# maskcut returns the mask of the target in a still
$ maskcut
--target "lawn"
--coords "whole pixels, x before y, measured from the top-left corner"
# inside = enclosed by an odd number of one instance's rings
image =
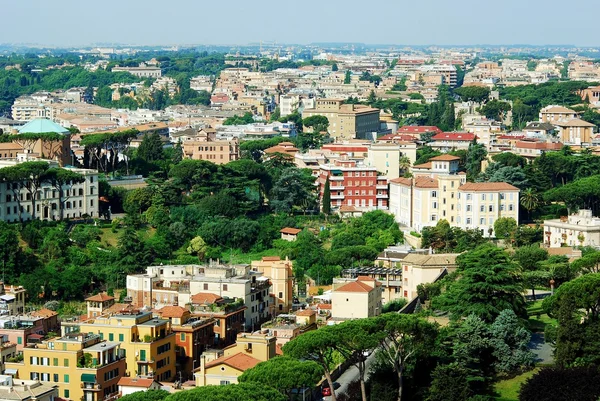
[[[222,258],[223,262],[231,263],[236,264],[248,264],[253,261],[257,261],[266,256],[279,256],[279,249],[272,248],[259,252],[252,252],[244,253],[239,250],[234,249],[229,251],[225,250],[223,251]]]
[[[111,228],[100,228],[101,232],[101,238],[100,240],[102,244],[107,244],[114,247],[118,246],[119,238],[121,237],[123,230],[122,228],[118,228],[114,233]],[[139,236],[141,240],[145,240],[151,237],[156,233],[156,229],[151,227],[143,227],[137,231]]]
[[[528,325],[529,329],[533,332],[544,332],[547,325],[557,325],[556,319],[550,317],[543,312],[542,305],[542,300],[528,303],[527,307],[528,317]]]
[[[496,395],[496,401],[518,401],[518,396],[520,389],[521,385],[529,378],[539,371],[539,367],[532,370],[523,374],[510,379],[500,381],[495,384],[494,388]]]

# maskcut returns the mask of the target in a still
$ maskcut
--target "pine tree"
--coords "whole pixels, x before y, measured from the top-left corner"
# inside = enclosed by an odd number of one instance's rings
[[[322,201],[322,210],[324,214],[329,215],[330,215],[331,211],[331,198],[330,183],[329,178],[327,178],[325,183]]]

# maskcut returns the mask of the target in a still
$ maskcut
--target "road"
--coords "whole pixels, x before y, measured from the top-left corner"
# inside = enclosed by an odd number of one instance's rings
[[[359,379],[359,370],[355,365],[351,365],[334,383],[339,384],[339,387],[335,389],[336,396],[345,393],[348,389],[349,384],[354,381]],[[371,365],[375,359],[375,351],[366,359],[366,371],[368,376],[369,369]],[[327,401],[331,400],[331,397],[323,397],[322,400]]]

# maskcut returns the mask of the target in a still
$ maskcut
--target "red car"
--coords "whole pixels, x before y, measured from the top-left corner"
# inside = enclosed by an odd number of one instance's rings
[[[331,388],[327,386],[322,388],[322,396],[327,397],[325,396],[330,396],[332,395]]]

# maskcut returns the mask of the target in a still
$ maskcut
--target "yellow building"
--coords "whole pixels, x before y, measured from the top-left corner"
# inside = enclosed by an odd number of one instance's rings
[[[442,254],[424,255],[415,253],[411,253],[406,256],[402,262],[403,270],[402,281],[403,297],[409,300],[417,297],[417,289],[418,285],[434,282],[439,275],[446,269],[451,273],[455,271],[457,266],[456,259],[459,254]]]
[[[276,313],[286,313],[291,310],[293,299],[293,262],[288,259],[283,260],[277,257],[264,257],[259,261],[252,261],[251,266],[254,271],[262,272],[264,276],[269,278],[272,285],[272,292],[275,298],[275,307]]]
[[[341,139],[353,139],[357,138],[364,139],[371,133],[380,131],[379,110],[365,105],[343,104],[343,100],[335,99],[318,99],[314,109],[304,109],[301,116],[304,118],[317,115],[325,116],[329,122],[328,132],[332,138]]]
[[[377,316],[381,313],[382,299],[382,292],[381,283],[372,278],[364,276],[358,276],[356,280],[342,285],[334,289],[332,295],[332,317],[335,319],[357,319]]]
[[[23,349],[23,362],[17,363],[6,363],[7,370],[16,371],[15,376],[20,379],[33,380],[39,380],[43,383],[53,384],[58,386],[60,398],[87,401],[99,401],[117,394],[118,390],[117,382],[125,373],[126,366],[118,342],[102,341],[101,336],[95,334],[79,333],[75,332],[37,344],[28,346]]]
[[[276,356],[276,337],[260,334],[252,334],[242,333],[238,335],[236,344],[229,346],[223,350],[223,355],[209,362],[204,354],[201,358],[200,368],[195,371],[195,376],[196,386],[217,385],[224,385],[237,383],[237,379],[244,371],[253,367],[259,363],[270,359]]]
[[[132,376],[152,377],[160,381],[171,381],[175,379],[176,341],[168,319],[153,318],[152,313],[133,309],[127,309],[113,314],[94,318],[78,324],[63,323],[63,330],[73,329],[78,326],[80,332],[97,334],[103,339],[110,341],[118,341],[127,364],[127,375]]]

